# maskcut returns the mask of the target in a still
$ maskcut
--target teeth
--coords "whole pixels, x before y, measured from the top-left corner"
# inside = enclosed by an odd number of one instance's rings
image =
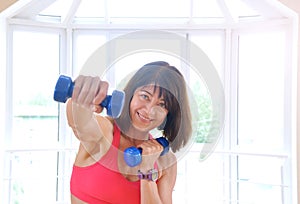
[[[139,114],[139,115],[142,119],[150,121],[150,119],[143,116],[144,115]]]

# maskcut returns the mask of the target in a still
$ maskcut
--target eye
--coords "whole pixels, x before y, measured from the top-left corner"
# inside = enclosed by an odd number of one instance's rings
[[[140,97],[145,100],[149,100],[150,98],[147,94],[143,93],[142,94],[141,92]]]
[[[166,109],[166,105],[165,102],[160,102],[158,105],[163,108]]]

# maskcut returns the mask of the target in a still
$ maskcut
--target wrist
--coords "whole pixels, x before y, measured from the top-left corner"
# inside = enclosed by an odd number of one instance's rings
[[[152,181],[156,182],[158,178],[158,171],[155,169],[151,169],[145,172],[140,171],[142,170],[138,170],[138,178],[141,180],[145,180]]]

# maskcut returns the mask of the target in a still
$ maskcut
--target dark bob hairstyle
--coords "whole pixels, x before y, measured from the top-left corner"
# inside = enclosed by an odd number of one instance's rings
[[[162,130],[164,136],[168,139],[171,148],[173,152],[176,152],[187,144],[191,136],[192,131],[191,116],[186,86],[184,78],[177,68],[168,64],[167,62],[157,61],[145,65],[136,72],[124,88],[125,96],[126,94],[124,107],[129,107],[123,109],[121,116],[115,120],[125,134],[131,124],[129,112],[130,103],[137,88],[149,85],[154,85],[157,90],[159,90],[159,95],[164,97],[166,108],[168,112],[166,119],[158,129]]]

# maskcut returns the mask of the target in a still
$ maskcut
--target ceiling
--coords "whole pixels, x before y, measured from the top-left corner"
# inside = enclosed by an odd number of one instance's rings
[[[140,23],[159,24],[194,24],[198,25],[209,24],[233,24],[242,22],[280,19],[285,18],[285,13],[280,10],[277,6],[278,0],[162,0],[152,0],[150,1],[142,0],[54,0],[11,0],[10,3],[16,2],[15,5],[19,4],[9,16],[11,19],[22,20],[26,22],[39,22],[50,23],[63,26],[73,26],[79,24],[83,25],[120,24],[136,24]]]

